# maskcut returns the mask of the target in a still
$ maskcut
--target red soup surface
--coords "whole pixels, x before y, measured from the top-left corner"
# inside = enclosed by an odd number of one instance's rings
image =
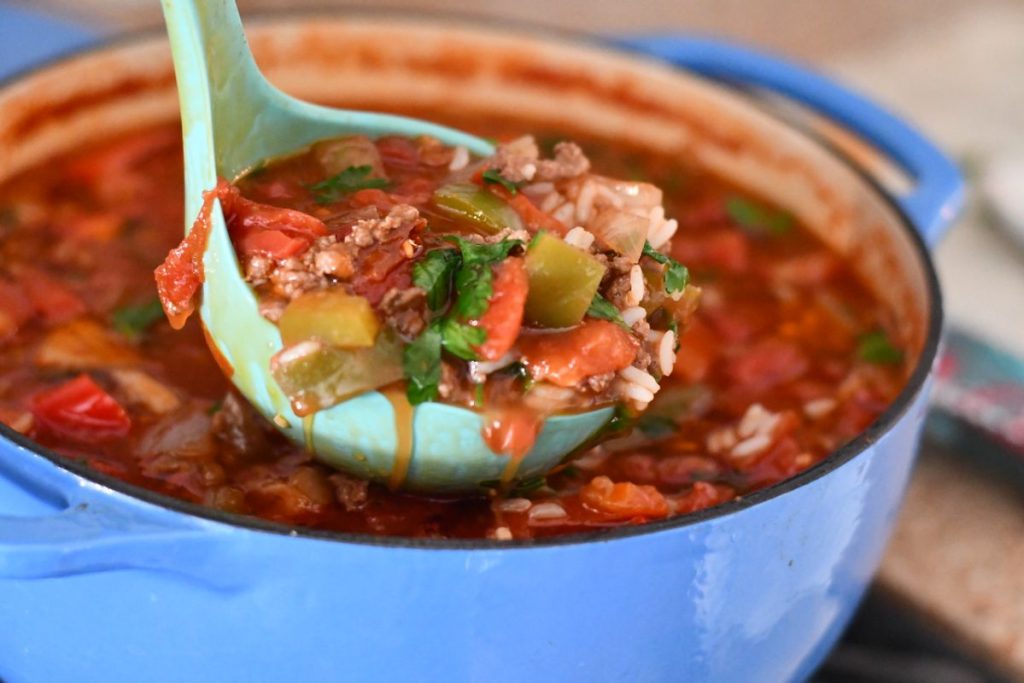
[[[665,214],[678,220],[679,230],[661,251],[689,268],[691,283],[702,290],[700,306],[681,329],[674,370],[640,418],[621,420],[622,434],[582,453],[551,475],[469,498],[443,499],[397,493],[325,467],[280,434],[235,393],[208,349],[195,316],[177,332],[166,322],[152,273],[183,236],[181,138],[170,126],[124,136],[27,172],[0,188],[0,420],[45,446],[107,474],[165,494],[220,509],[292,525],[340,531],[411,537],[525,539],[640,523],[704,509],[786,479],[822,460],[873,422],[900,391],[909,370],[906,355],[891,336],[891,316],[838,257],[810,236],[792,216],[682,165],[681,161],[555,130],[537,137],[548,152],[558,139],[579,141],[597,174],[648,182],[663,189]],[[245,195],[264,203],[290,208],[305,200],[288,184],[311,181],[285,163],[240,184]],[[385,172],[394,172],[429,152],[396,144],[381,157]],[[284,233],[247,242],[253,249],[286,255],[296,235]],[[533,126],[474,121],[476,132],[507,140]],[[368,186],[362,196],[370,205],[390,202],[389,189]],[[544,220],[520,205],[523,220]],[[450,399],[472,406],[478,395]],[[495,270],[496,282],[513,278]],[[418,188],[402,187],[406,200]],[[529,396],[529,382],[515,386]]]

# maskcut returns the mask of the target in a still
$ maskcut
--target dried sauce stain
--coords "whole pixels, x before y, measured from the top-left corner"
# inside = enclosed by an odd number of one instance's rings
[[[392,468],[388,481],[388,487],[393,490],[398,490],[404,482],[408,472],[413,450],[413,419],[414,411],[406,396],[404,388],[400,387],[389,387],[380,392],[391,404],[394,414],[396,443]]]
[[[113,101],[124,101],[149,93],[163,91],[172,92],[175,85],[174,73],[169,71],[155,78],[132,78],[123,80],[104,87],[91,90],[57,102],[45,103],[31,99],[24,103],[14,121],[7,127],[2,139],[6,144],[31,137],[40,130],[53,123],[70,117],[82,111],[108,104]]]
[[[231,378],[234,373],[234,368],[220,350],[216,343],[204,324],[200,323],[204,339],[217,365],[226,377]]]

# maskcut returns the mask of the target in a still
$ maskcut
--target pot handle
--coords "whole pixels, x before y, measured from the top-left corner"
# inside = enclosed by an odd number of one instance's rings
[[[26,516],[0,514],[0,579],[36,579],[128,569],[148,569],[182,574],[218,589],[232,587],[239,573],[221,565],[225,557],[225,530],[215,523],[182,515],[114,492],[55,465],[24,447],[15,447],[8,458],[0,460],[0,494],[7,486],[45,503],[53,512]]]
[[[964,185],[960,172],[950,159],[917,131],[892,114],[858,94],[811,70],[776,57],[718,40],[667,34],[647,34],[612,38],[613,45],[652,56],[716,80],[767,89],[806,105],[855,132],[887,154],[908,173],[916,185],[908,194],[892,197],[930,247],[935,247],[963,205]]]

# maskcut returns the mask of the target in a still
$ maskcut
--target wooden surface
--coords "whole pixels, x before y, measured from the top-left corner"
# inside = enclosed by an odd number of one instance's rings
[[[979,166],[996,154],[1024,154],[1024,5],[1023,0],[837,0],[829,3],[818,0],[654,0],[640,3],[589,0],[477,0],[471,8],[481,14],[531,20],[552,25],[608,32],[652,28],[720,33],[816,63],[916,121],[957,156]],[[1024,682],[1024,478],[1007,477],[979,464],[977,454],[968,446],[950,454],[929,445],[923,455],[877,582]],[[986,220],[972,192],[966,214],[936,253],[950,320],[1024,357],[1024,258]],[[156,24],[159,20],[157,0],[31,0],[31,5],[69,10],[113,29]],[[345,4],[465,9],[466,3],[453,0],[356,1]],[[248,10],[292,4],[278,0],[241,0]]]

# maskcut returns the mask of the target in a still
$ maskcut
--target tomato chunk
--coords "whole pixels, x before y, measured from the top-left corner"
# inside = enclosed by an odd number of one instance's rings
[[[34,308],[44,319],[47,323],[56,324],[66,322],[85,313],[86,306],[79,296],[66,285],[54,278],[39,270],[33,269],[23,271],[20,278],[22,289]]]
[[[593,479],[580,490],[580,498],[588,506],[597,511],[618,519],[629,519],[638,518],[645,519],[667,517],[669,510],[665,498],[655,487],[647,485],[638,485],[631,482],[614,483],[608,476],[598,476]]]
[[[513,194],[499,185],[488,185],[487,188],[493,193],[505,200],[510,207],[518,214],[523,223],[531,233],[543,230],[550,232],[559,236],[563,236],[567,233],[568,229],[562,222],[540,209],[527,197],[521,193]]]
[[[638,344],[629,334],[616,324],[603,320],[588,320],[576,328],[550,333],[530,335],[520,340],[524,363],[528,366],[534,379],[546,381],[565,387],[572,387],[588,377],[621,370],[631,365],[638,352]]]
[[[800,377],[809,369],[809,361],[799,347],[792,343],[775,339],[766,339],[747,350],[741,355],[731,360],[726,367],[726,373],[733,381],[744,387],[759,390],[765,390]]]
[[[514,344],[521,328],[528,288],[527,275],[522,258],[515,258],[504,261],[496,267],[493,282],[493,291],[488,308],[476,323],[487,333],[486,341],[478,347],[477,352],[481,359],[487,361],[498,360],[506,354]]]
[[[107,441],[127,436],[131,428],[130,417],[118,402],[98,385],[88,374],[82,374],[76,378],[58,386],[35,395],[30,402],[30,408],[38,426],[57,435],[88,443]]]

